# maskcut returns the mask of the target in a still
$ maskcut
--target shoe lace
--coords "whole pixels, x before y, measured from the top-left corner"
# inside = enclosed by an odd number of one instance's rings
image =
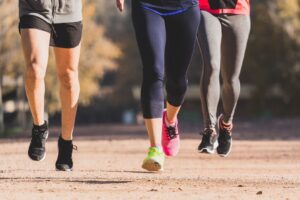
[[[148,154],[151,155],[149,154],[154,154],[156,151],[156,149],[154,148],[149,148],[149,150]]]
[[[72,146],[73,150],[79,151],[78,150],[78,146],[74,145],[73,144],[73,148]]]
[[[166,129],[167,135],[169,140],[171,140],[177,137],[178,133],[176,129],[176,126],[168,126],[170,127],[166,127]]]

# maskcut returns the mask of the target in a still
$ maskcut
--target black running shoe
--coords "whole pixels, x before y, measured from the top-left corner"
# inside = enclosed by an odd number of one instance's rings
[[[217,136],[216,131],[213,129],[206,128],[201,134],[203,135],[202,140],[198,148],[199,153],[204,153],[213,154],[218,145]]]
[[[45,144],[48,137],[48,126],[46,121],[42,126],[38,126],[34,125],[32,129],[32,136],[28,151],[28,155],[32,160],[37,161],[41,161],[45,159],[46,155],[46,153]]]
[[[219,132],[218,141],[219,144],[217,148],[217,152],[220,156],[224,157],[228,156],[231,150],[232,142],[232,134],[231,130],[226,129],[222,127],[221,123],[222,117],[222,115],[221,115],[218,120],[218,128]]]
[[[77,150],[77,146],[73,145],[72,141],[67,141],[62,139],[60,135],[58,142],[58,156],[55,166],[56,164],[56,170],[61,171],[72,171],[73,169],[73,164],[72,155],[73,149]]]

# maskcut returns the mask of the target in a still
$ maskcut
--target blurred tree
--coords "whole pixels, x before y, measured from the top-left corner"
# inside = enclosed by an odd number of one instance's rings
[[[96,4],[94,1],[90,1],[86,0],[88,1],[84,1],[84,7],[83,34],[81,52],[81,57],[79,67],[80,84],[81,90],[80,99],[80,103],[84,105],[88,105],[93,97],[99,96],[100,92],[100,81],[105,72],[116,69],[117,65],[116,60],[121,57],[122,53],[119,47],[107,37],[105,35],[106,30],[103,26],[95,22],[96,8]],[[59,109],[59,97],[57,81],[55,74],[55,68],[53,67],[55,62],[53,55],[53,53],[51,53],[49,61],[50,66],[48,70],[48,75],[46,80],[46,84],[49,85],[54,86],[46,95],[48,110],[51,114]]]
[[[91,99],[95,96],[99,95],[100,91],[100,87],[99,82],[106,70],[114,70],[117,66],[116,61],[122,54],[120,49],[109,39],[105,35],[105,28],[95,22],[95,1],[88,1],[84,1],[84,10],[82,52],[79,70],[81,86],[80,104],[89,104]],[[23,56],[21,51],[20,38],[18,31],[18,16],[15,14],[18,13],[18,1],[12,0],[2,0],[0,6],[0,55],[0,81],[4,75],[14,77],[16,78],[23,73],[24,62]],[[50,54],[48,71],[46,78],[46,83],[47,87],[46,96],[48,112],[53,113],[60,109],[59,103],[58,84],[56,77],[54,57],[52,51]],[[11,90],[15,90],[17,88],[10,88]],[[4,94],[8,91],[5,88]]]
[[[113,92],[108,98],[111,103],[115,106],[118,106],[122,108],[127,108],[134,109],[138,107],[134,98],[132,91],[133,87],[140,84],[141,80],[141,76],[142,66],[140,57],[135,39],[133,27],[131,21],[131,1],[125,1],[125,10],[121,13],[116,9],[115,1],[111,1],[99,0],[99,3],[97,5],[97,22],[104,25],[107,29],[107,36],[117,43],[124,53],[124,56],[118,59],[118,63],[119,67],[115,74],[115,81],[113,87]],[[109,13],[105,12],[109,9]]]
[[[291,0],[285,1],[275,0],[268,0],[262,1],[254,0],[252,4],[252,32],[250,38],[242,75],[242,81],[255,85],[255,89],[252,95],[252,110],[260,113],[269,112],[275,114],[280,114],[291,115],[300,114],[299,100],[300,96],[300,67],[299,63],[300,57],[299,29],[300,21],[300,9],[298,0]]]
[[[243,84],[249,84],[255,87],[252,96],[247,106],[252,114],[271,112],[275,114],[300,114],[300,106],[297,107],[300,96],[300,81],[299,42],[300,38],[299,25],[300,16],[299,11],[299,0],[264,0],[266,1],[252,0],[252,29],[241,78]],[[108,36],[118,43],[125,53],[118,63],[120,66],[116,72],[115,79],[114,91],[110,102],[127,107],[132,107],[136,101],[134,101],[131,90],[132,86],[139,85],[141,80],[141,63],[131,24],[130,7],[128,4],[125,13],[119,14],[115,7],[114,1],[107,2],[103,5],[104,0],[99,0],[97,7],[97,22],[104,25],[107,29]],[[195,50],[194,62],[190,68],[189,77],[191,84],[198,84],[200,76],[200,66],[201,58],[197,46]],[[109,13],[105,12],[107,10],[111,11]]]
[[[17,27],[18,21],[16,16],[12,15],[12,13],[17,13],[17,9],[16,2],[12,0],[6,0],[0,2],[0,8],[1,12],[0,13],[0,99],[1,97],[0,104],[0,132],[4,132],[4,108],[2,100],[2,96],[14,89],[11,87],[7,87],[3,88],[3,78],[4,74],[6,74],[14,79],[16,79],[21,73],[21,68],[19,67],[22,63],[22,57],[20,46],[19,40],[15,39],[19,37],[18,33],[18,29]]]
[[[241,78],[243,84],[254,85],[254,91],[248,104],[250,112],[259,113],[269,111],[275,114],[300,114],[299,100],[300,96],[300,11],[299,0],[252,0],[252,29]],[[120,14],[115,6],[115,1],[99,0],[84,0],[84,28],[80,66],[81,95],[80,103],[85,105],[90,103],[94,96],[99,96],[102,77],[107,71],[113,70],[110,83],[114,91],[105,96],[107,105],[124,108],[134,108],[138,107],[132,93],[132,87],[140,84],[142,66],[132,27],[130,12],[130,1],[127,1],[126,11]],[[18,31],[18,16],[11,13],[18,13],[17,0],[0,0],[0,81],[4,74],[16,80],[21,74],[24,66]],[[52,113],[59,109],[58,84],[55,73],[53,53],[51,53],[46,81],[48,87],[46,95],[48,110]],[[196,46],[195,60],[190,69],[190,84],[199,84],[201,57]],[[1,91],[5,94],[17,88],[6,87]]]

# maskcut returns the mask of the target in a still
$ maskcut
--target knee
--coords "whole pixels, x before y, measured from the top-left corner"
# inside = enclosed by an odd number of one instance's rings
[[[223,86],[225,89],[228,88],[233,88],[238,86],[238,87],[240,86],[240,82],[239,77],[235,76],[234,77],[224,78],[223,79]]]
[[[220,68],[220,62],[217,62],[216,59],[211,59],[207,65],[207,67],[205,69],[208,73],[212,75],[216,75],[219,76]]]
[[[164,79],[164,74],[162,70],[144,70],[143,75],[143,82],[146,83],[150,83],[148,84],[155,83],[163,83]]]
[[[59,79],[61,84],[61,87],[63,87],[70,90],[75,87],[79,84],[78,76],[78,72],[76,71],[70,70],[68,71],[59,73],[58,76]]]
[[[31,81],[38,80],[44,80],[46,71],[46,67],[42,65],[43,64],[35,60],[29,64],[27,65],[26,70],[26,79]]]
[[[175,94],[173,95],[177,94],[181,95],[186,92],[187,88],[188,81],[186,77],[181,77],[183,78],[173,79],[167,79],[166,84],[166,88],[168,93],[171,94]]]

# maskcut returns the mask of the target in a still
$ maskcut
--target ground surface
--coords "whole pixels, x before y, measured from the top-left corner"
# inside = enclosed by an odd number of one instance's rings
[[[300,199],[300,141],[297,134],[285,141],[273,140],[266,138],[262,141],[238,139],[234,141],[233,151],[228,158],[221,158],[216,155],[208,155],[198,154],[195,150],[199,142],[199,137],[194,134],[183,136],[181,151],[177,157],[166,160],[164,173],[149,173],[139,168],[146,153],[146,148],[148,144],[141,127],[129,127],[125,130],[136,131],[136,137],[123,135],[118,131],[125,127],[113,126],[102,129],[120,136],[85,136],[81,133],[75,142],[78,147],[78,151],[74,152],[75,171],[69,173],[55,172],[54,167],[57,152],[55,138],[51,138],[47,144],[47,158],[42,162],[32,162],[27,156],[28,139],[26,138],[0,140],[0,199],[90,199],[183,199],[187,200],[194,199],[275,199]],[[90,129],[96,130],[96,126]]]

